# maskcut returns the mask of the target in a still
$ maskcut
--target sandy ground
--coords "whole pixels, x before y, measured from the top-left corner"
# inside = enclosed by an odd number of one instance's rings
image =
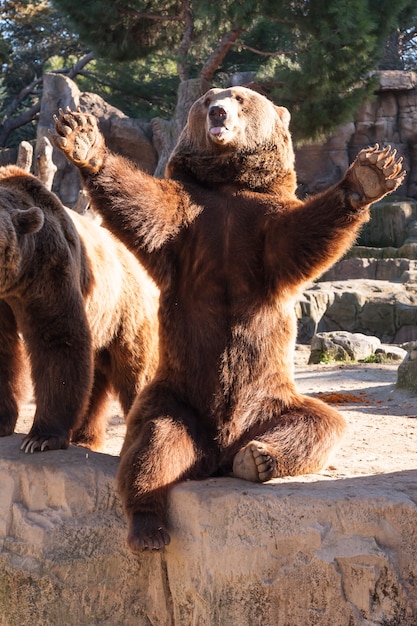
[[[296,380],[299,391],[307,395],[317,396],[337,407],[344,415],[348,423],[348,432],[339,450],[335,452],[328,468],[321,473],[330,478],[339,478],[353,476],[396,472],[409,469],[417,469],[417,397],[395,388],[398,364],[372,364],[306,365],[310,351],[308,346],[298,346],[296,353]],[[117,455],[122,445],[125,430],[124,423],[118,403],[113,401],[107,433],[107,440],[104,452],[113,455]],[[17,433],[27,433],[32,422],[35,407],[32,401],[23,407],[16,429]],[[310,479],[317,480],[317,475]]]
[[[298,351],[296,370],[296,378],[298,389],[304,394],[317,396],[337,407],[347,420],[348,426],[347,434],[340,448],[335,452],[329,468],[321,474],[327,474],[331,478],[388,473],[417,468],[417,397],[405,391],[396,389],[396,383],[398,364],[371,364],[307,365],[309,351]],[[331,400],[347,400],[337,402]]]

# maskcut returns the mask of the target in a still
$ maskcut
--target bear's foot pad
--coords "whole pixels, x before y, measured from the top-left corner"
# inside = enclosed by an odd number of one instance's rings
[[[406,174],[402,168],[403,157],[397,157],[397,151],[389,146],[381,150],[377,143],[373,148],[362,149],[353,165],[354,173],[363,195],[368,201],[372,202],[382,197],[386,194],[398,188],[404,180]]]
[[[59,116],[54,115],[54,131],[50,131],[50,135],[54,143],[67,157],[71,161],[77,166],[86,168],[92,172],[97,172],[102,165],[104,149],[104,140],[98,128],[96,118],[92,115],[84,114],[79,111],[72,111],[67,107],[66,113],[59,109]]]
[[[270,453],[267,446],[261,442],[257,441],[252,441],[238,452],[235,457],[233,463],[233,474],[235,477],[254,482],[264,482],[274,477],[277,464],[275,459]]]
[[[170,543],[170,536],[161,522],[157,515],[146,513],[136,513],[129,522],[129,528],[127,542],[129,548],[134,552],[142,552],[148,550],[160,550]]]

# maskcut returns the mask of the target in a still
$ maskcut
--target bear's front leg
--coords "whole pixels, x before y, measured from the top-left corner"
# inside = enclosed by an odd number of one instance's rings
[[[11,309],[5,301],[0,300],[0,437],[11,435],[14,431],[18,417],[19,405],[29,390],[29,371],[27,366],[25,349],[19,334],[15,318]]]
[[[39,298],[26,302],[24,337],[30,360],[36,406],[36,410],[32,427],[22,443],[21,448],[26,453],[67,448],[70,442],[72,432],[80,423],[89,403],[93,382],[93,352],[91,335],[85,311],[83,298],[72,272],[68,268],[67,275],[63,272],[44,272],[43,278],[49,289],[48,294],[54,295],[43,299]]]
[[[356,159],[350,167],[345,176],[343,183],[348,183],[351,192],[350,199],[353,205],[357,207],[365,206],[379,200],[387,194],[395,190],[403,183],[406,173],[402,167],[402,157],[397,158],[397,152],[389,146],[381,150],[377,143],[374,147],[365,149],[360,151]]]
[[[95,174],[102,168],[106,149],[105,142],[101,133],[98,128],[96,118],[92,115],[84,114],[78,111],[71,111],[67,108],[65,114],[60,108],[58,116],[54,116],[55,124],[55,132],[50,131],[51,137],[54,143],[66,156],[69,160],[86,174]]]

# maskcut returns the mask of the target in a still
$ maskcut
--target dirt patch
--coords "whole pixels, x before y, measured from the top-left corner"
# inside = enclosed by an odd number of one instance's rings
[[[299,391],[307,395],[318,397],[335,406],[345,417],[348,423],[348,432],[340,448],[335,453],[328,468],[320,476],[321,480],[325,475],[331,478],[387,473],[417,468],[417,397],[395,387],[398,364],[332,364],[308,365],[309,346],[298,346],[295,359],[296,373],[296,381]],[[112,455],[118,455],[122,446],[125,430],[124,422],[118,403],[114,401],[111,406],[111,417],[108,424],[106,445],[103,452]],[[27,433],[32,422],[35,407],[32,401],[23,406],[16,430],[20,433]],[[304,481],[317,480],[318,475],[302,477]],[[291,478],[283,480],[297,480]]]

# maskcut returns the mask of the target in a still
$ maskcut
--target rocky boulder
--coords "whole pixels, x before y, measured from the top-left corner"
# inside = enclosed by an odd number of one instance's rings
[[[311,343],[310,350],[309,364],[316,364],[324,362],[341,361],[346,362],[372,360],[378,361],[389,360],[398,361],[404,359],[407,354],[406,350],[398,346],[393,346],[382,344],[379,338],[359,333],[351,333],[344,331],[335,331],[337,332],[319,333],[313,336]]]
[[[396,384],[398,388],[407,390],[417,395],[417,342],[413,342],[409,347],[407,354],[397,370],[397,379]]]
[[[345,331],[339,331],[331,333],[319,333],[314,336],[311,342],[311,351],[309,361],[310,364],[316,364],[325,360],[329,361],[333,360],[340,361],[358,361],[363,360],[375,354],[375,352],[381,345],[380,340],[376,337],[368,336],[358,333],[349,333]]]
[[[26,456],[19,452],[17,438],[0,441],[0,464],[2,507],[0,526],[0,625],[9,626],[28,624],[75,626],[106,624],[113,626],[155,626],[233,624],[241,626],[315,623],[325,626],[366,626],[371,623],[411,626],[416,622],[417,596],[410,577],[417,574],[414,556],[417,549],[413,529],[417,511],[412,496],[416,481],[411,474],[399,474],[396,479],[374,477],[337,481],[315,478],[315,482],[287,481],[260,486],[229,478],[183,483],[173,491],[170,516],[174,540],[164,553],[131,555],[125,547],[125,523],[113,488],[117,459],[76,449],[47,454]]]
[[[153,144],[153,134],[150,122],[129,118],[120,110],[106,102],[98,95],[80,91],[75,82],[62,75],[56,74],[45,74],[43,81],[43,93],[40,114],[38,123],[34,165],[36,170],[37,155],[44,138],[48,136],[53,124],[53,116],[57,114],[59,108],[64,109],[68,106],[71,110],[79,107],[83,111],[94,114],[98,118],[100,127],[110,148],[137,163],[146,171],[153,174],[158,160],[156,149]],[[79,174],[76,168],[70,164],[59,150],[53,149],[53,160],[57,168],[53,186],[53,190],[57,193],[65,205],[73,207],[78,199],[80,188]]]
[[[298,320],[298,338],[301,343],[309,343],[314,335],[319,332],[344,331],[376,336],[385,343],[399,344],[417,339],[417,292],[415,282],[405,283],[377,280],[355,279],[319,283],[306,290],[296,306],[296,313]]]

